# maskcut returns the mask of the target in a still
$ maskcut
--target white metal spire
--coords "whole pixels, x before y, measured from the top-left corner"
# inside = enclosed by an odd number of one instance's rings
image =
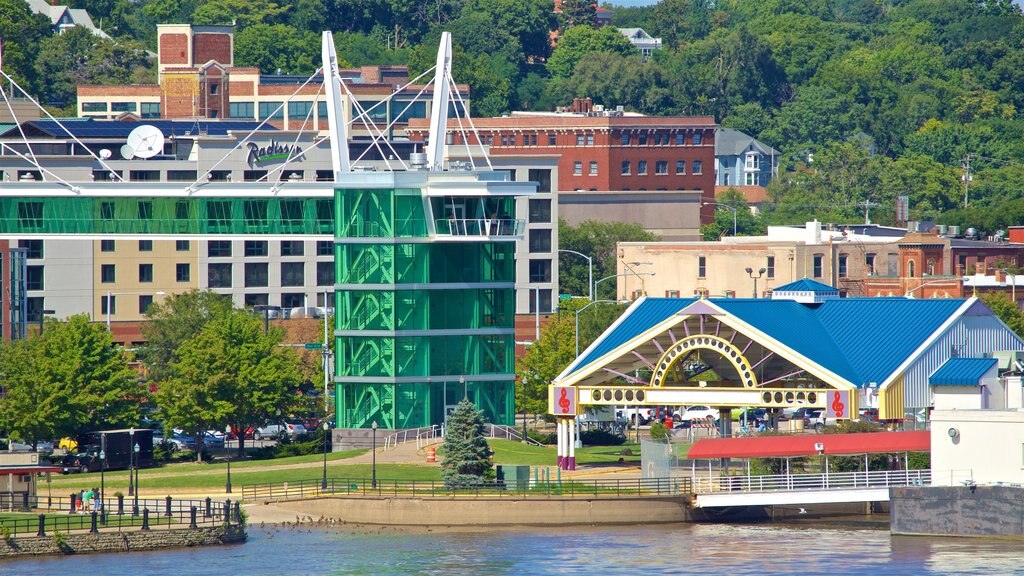
[[[447,144],[447,123],[450,91],[448,80],[450,76],[452,60],[452,51],[451,34],[443,31],[437,55],[433,88],[429,134],[426,149],[428,166],[430,171],[442,171]]]
[[[346,126],[342,116],[342,95],[337,57],[332,32],[325,30],[322,34],[322,50],[324,85],[327,108],[334,177],[335,181],[339,181],[342,174],[351,172]]]

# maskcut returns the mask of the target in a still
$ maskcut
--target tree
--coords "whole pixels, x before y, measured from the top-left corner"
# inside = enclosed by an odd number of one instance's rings
[[[235,36],[235,60],[237,66],[251,66],[259,68],[262,73],[272,74],[278,69],[294,74],[311,74],[320,64],[320,37],[311,32],[301,31],[291,26],[281,24],[271,25],[259,23],[242,29]],[[347,62],[341,61],[338,66],[348,66]]]
[[[550,55],[551,49],[550,32],[556,27],[556,21],[551,11],[551,3],[544,0],[469,0],[462,10],[463,16],[474,13],[483,13],[489,16],[494,23],[490,33],[501,31],[517,38],[519,45],[527,58],[543,59]],[[456,38],[460,43],[465,39]],[[476,35],[481,36],[478,31]]]
[[[605,52],[627,56],[635,53],[635,49],[631,43],[613,27],[603,27],[596,30],[587,26],[574,26],[564,32],[547,63],[548,70],[552,77],[559,78],[570,78],[577,63],[587,55],[596,52]]]
[[[493,473],[493,464],[490,459],[493,453],[489,448],[484,431],[484,423],[483,412],[475,407],[468,399],[464,398],[456,407],[447,420],[443,447],[444,451],[444,459],[441,465],[441,477],[447,487],[455,488],[479,485],[485,479],[489,479]]]
[[[280,6],[270,0],[209,0],[198,7],[193,14],[192,23],[198,25],[221,25],[234,24],[239,30],[248,26],[261,23],[266,24],[276,23],[288,10],[291,6]]]
[[[58,428],[62,428],[66,412],[63,407],[68,398],[65,390],[56,382],[42,378],[38,368],[41,362],[41,338],[34,337],[28,339],[8,341],[0,344],[0,376],[4,382],[2,400],[0,404],[0,429],[6,431],[7,435],[18,440],[34,444],[41,439],[59,437]]]
[[[170,295],[158,302],[154,302],[146,312],[146,320],[141,329],[147,344],[138,351],[139,358],[147,368],[150,378],[158,382],[171,377],[173,372],[170,366],[176,351],[187,341],[201,332],[206,325],[213,320],[227,315],[234,308],[230,298],[209,290],[193,290],[188,292]]]
[[[617,249],[617,242],[657,241],[659,237],[646,231],[637,223],[585,221],[578,226],[572,226],[561,220],[559,226],[559,242],[561,248],[576,251],[593,258],[593,280],[596,281],[616,272]],[[584,259],[572,254],[562,253],[559,256],[559,278],[561,287],[564,292],[579,296],[589,295],[588,281],[589,277],[588,263]],[[601,296],[596,293],[592,296],[598,300]]]
[[[218,427],[227,424],[240,431],[265,424],[276,416],[287,413],[295,401],[297,389],[301,382],[298,357],[289,349],[278,347],[283,333],[279,328],[273,328],[265,334],[262,320],[245,310],[232,310],[226,314],[212,319],[194,336],[181,344],[170,365],[173,377],[169,383],[160,387],[157,394],[159,407],[167,412],[167,424],[173,426],[177,423],[191,431],[199,431],[212,424]],[[244,454],[244,434],[239,434],[239,454]]]
[[[36,71],[41,78],[46,78],[46,82],[41,85],[40,93],[44,102],[63,106],[75,101],[76,87],[81,84],[128,84],[135,76],[136,70],[150,65],[146,54],[141,45],[130,41],[115,41],[97,36],[84,26],[76,26],[60,34],[47,38],[40,43],[36,63]]]
[[[738,235],[756,235],[765,233],[766,228],[758,216],[752,213],[743,193],[735,188],[728,188],[716,197],[716,202],[735,208],[735,222],[733,210],[717,206],[715,212],[715,218],[713,223],[701,226],[701,233],[705,241],[716,241],[726,234],[732,236],[734,221]]]
[[[998,293],[983,294],[980,299],[1017,335],[1024,335],[1024,314],[1017,305],[1006,294]]]
[[[572,27],[588,27],[592,29],[596,24],[596,3],[589,0],[563,0],[560,4],[561,11],[560,16],[563,23],[562,28],[564,31]]]
[[[38,78],[34,70],[35,59],[40,41],[52,35],[52,28],[48,17],[31,11],[28,4],[22,0],[0,0],[0,36],[3,42],[3,69],[28,91],[34,87],[30,80],[37,78],[36,86],[49,82],[49,78]]]

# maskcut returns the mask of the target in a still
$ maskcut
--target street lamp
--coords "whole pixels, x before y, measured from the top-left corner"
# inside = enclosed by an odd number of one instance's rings
[[[371,425],[372,429],[372,487],[375,489],[377,485],[376,476],[376,434],[378,426],[376,420],[374,420]]]
[[[134,468],[135,478],[135,489],[133,509],[133,514],[137,514],[138,508],[139,486],[139,478],[138,474],[139,468],[139,455],[140,447],[138,443],[134,443],[133,449],[135,464]]]
[[[129,474],[129,481],[128,496],[134,496],[135,492],[134,482],[133,478],[134,466],[134,452],[130,452],[129,457],[130,457]],[[134,443],[134,435],[135,431],[133,427],[129,429],[130,439],[130,445]]]
[[[905,297],[909,299],[914,299],[913,293],[919,289],[932,284],[946,282],[954,282],[958,280],[957,278],[953,277],[944,277],[927,281],[922,283],[914,288],[910,289],[905,292]],[[962,282],[962,279],[959,280]]]
[[[328,440],[329,422],[325,419],[322,425],[323,433],[323,473],[321,489],[326,491],[327,487],[327,464]]]
[[[594,291],[596,295],[598,291],[598,285],[603,282],[612,278],[628,276],[634,275],[638,276],[654,276],[657,274],[654,272],[638,272],[632,271],[628,273],[610,275],[604,278],[597,280],[594,284]]]
[[[745,270],[749,277],[753,279],[754,286],[753,287],[753,298],[758,298],[757,285],[757,280],[763,276],[766,271],[766,268],[760,268],[757,272],[756,277],[753,272],[752,268],[748,267]]]
[[[166,292],[162,291],[150,292],[114,292],[108,291],[106,294],[106,322],[109,333],[111,330],[111,304],[113,296],[122,295],[160,295],[158,296],[166,295]]]
[[[595,300],[575,311],[575,356],[579,357],[579,316],[582,311],[594,305],[602,303],[625,303],[625,301],[609,300]]]
[[[227,473],[225,490],[228,494],[232,493],[231,476],[230,466],[231,460],[231,455],[230,450],[228,450],[227,461]],[[230,423],[226,427],[226,433],[227,437],[230,437],[232,429]],[[242,442],[241,437],[238,442]]]
[[[566,249],[559,249],[558,253],[570,253],[581,257],[587,260],[589,269],[588,276],[588,299],[593,301],[594,297],[593,274],[593,258],[577,251]]]
[[[100,499],[100,510],[101,522],[106,523],[105,508],[105,471],[107,467],[106,451],[106,433],[101,433],[101,449],[99,455],[101,462],[101,476]]]
[[[705,206],[712,205],[724,207],[733,211],[733,237],[737,236],[737,208],[728,204],[715,202],[703,202],[702,205]]]

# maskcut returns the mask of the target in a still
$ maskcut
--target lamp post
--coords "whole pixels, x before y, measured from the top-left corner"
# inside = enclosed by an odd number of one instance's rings
[[[723,207],[732,210],[733,214],[733,237],[737,236],[737,208],[728,204],[715,202],[703,202],[702,205],[704,206],[713,205]]]
[[[231,457],[230,450],[228,450],[227,462],[227,475],[226,479],[225,492],[229,494],[232,493],[231,476],[230,466],[231,462]],[[232,428],[229,423],[226,427],[226,433],[228,437],[230,437]],[[242,441],[240,437],[239,442]]]
[[[628,273],[618,274],[611,275],[598,280],[594,283],[594,287],[595,295],[597,294],[598,287],[600,283],[612,278],[628,276],[634,275],[639,276],[654,276],[657,274],[654,272],[638,272],[632,271]]]
[[[758,298],[757,285],[757,280],[763,276],[766,271],[766,268],[760,268],[757,272],[756,277],[753,272],[752,268],[748,267],[745,270],[749,277],[753,279],[753,298]]]
[[[588,276],[588,299],[593,301],[594,297],[593,274],[593,258],[577,251],[566,249],[559,249],[558,253],[567,253],[579,256],[587,260],[589,269]]]
[[[321,489],[326,491],[327,487],[327,464],[328,442],[329,422],[325,419],[322,425],[323,433],[323,473]]]
[[[932,284],[946,282],[953,282],[957,281],[957,278],[945,277],[931,280],[922,283],[914,288],[910,289],[905,292],[905,297],[910,299],[914,299],[913,293],[919,289]]]
[[[107,467],[106,452],[106,433],[101,433],[101,449],[99,455],[101,462],[101,476],[100,499],[100,510],[101,522],[105,522],[105,471]]]
[[[376,476],[376,454],[375,450],[376,442],[376,434],[378,426],[376,420],[374,420],[371,425],[372,429],[372,486],[375,489],[377,485]]]
[[[597,300],[591,302],[575,311],[575,329],[574,333],[575,337],[575,356],[579,357],[579,316],[582,311],[594,305],[602,303],[623,303],[616,300]]]
[[[134,472],[134,452],[130,452],[129,457],[130,457],[129,474],[129,481],[128,496],[134,496],[135,492],[134,482],[133,478]],[[134,445],[134,435],[135,431],[134,428],[130,428],[129,432],[130,436],[130,445]]]
[[[140,447],[138,443],[134,443],[133,449],[135,464],[134,470],[135,476],[135,492],[134,497],[133,512],[138,510],[139,484],[139,478],[138,474],[139,468],[139,455]]]
[[[119,295],[149,295],[149,294],[162,296],[167,294],[163,291],[149,292],[116,292],[108,291],[105,296],[106,300],[106,322],[109,333],[111,330],[111,309],[112,297]]]

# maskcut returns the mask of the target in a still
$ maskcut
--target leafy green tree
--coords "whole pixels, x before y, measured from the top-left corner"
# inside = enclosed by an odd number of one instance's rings
[[[261,23],[266,24],[274,24],[284,17],[290,6],[281,6],[270,0],[208,0],[200,5],[194,12],[192,16],[192,23],[199,25],[224,25],[234,23],[239,30],[248,26]]]
[[[273,74],[277,68],[293,74],[310,74],[320,66],[320,37],[312,32],[302,31],[284,24],[269,25],[260,23],[243,28],[235,36],[235,61],[237,66],[250,66],[259,68],[262,73]],[[339,62],[339,66],[346,66],[347,62]]]
[[[178,421],[194,429],[213,423],[219,427],[230,424],[235,431],[262,425],[277,416],[288,413],[296,397],[296,391],[302,381],[297,357],[291,349],[277,347],[282,338],[281,329],[273,328],[265,334],[262,320],[245,310],[232,310],[226,314],[212,319],[194,336],[182,343],[175,353],[171,365],[173,378],[156,392],[160,408],[167,411],[168,425]],[[244,453],[244,440],[240,434],[239,454]]]
[[[561,248],[582,253],[593,259],[593,281],[615,274],[617,269],[617,242],[627,242],[656,241],[659,237],[646,231],[637,223],[585,221],[578,226],[572,226],[564,221],[559,222],[559,243]],[[563,291],[578,296],[589,295],[588,282],[589,267],[587,261],[573,254],[561,253],[559,257],[559,280]],[[600,299],[600,294],[594,294],[594,299]]]
[[[560,18],[562,22],[562,30],[565,31],[572,27],[583,26],[593,28],[596,24],[596,4],[590,0],[562,0],[560,7],[561,9]]]
[[[11,437],[34,445],[39,440],[60,437],[59,429],[72,427],[63,425],[66,415],[64,407],[69,400],[67,392],[56,382],[43,378],[38,369],[41,362],[41,338],[33,337],[28,339],[7,341],[0,344],[0,376],[4,382],[0,412],[0,428]]]
[[[48,80],[38,79],[34,67],[36,54],[38,53],[40,41],[52,35],[52,31],[49,19],[43,15],[33,13],[26,2],[19,0],[0,0],[0,37],[3,41],[3,70],[13,77],[27,90],[43,84]],[[39,82],[29,82],[37,78]]]
[[[992,293],[981,296],[981,300],[1012,330],[1018,335],[1024,334],[1024,314],[1017,305],[1006,294],[998,293]]]
[[[631,43],[613,27],[603,27],[596,30],[588,26],[574,26],[564,32],[547,63],[548,70],[553,78],[570,78],[577,63],[589,54],[597,52],[604,52],[626,56],[634,54],[636,50]]]
[[[177,350],[188,340],[200,333],[212,320],[224,317],[232,311],[233,307],[230,297],[218,294],[210,290],[192,290],[184,293],[170,295],[154,303],[147,309],[146,320],[141,329],[147,344],[138,350],[138,356],[148,370],[150,378],[158,382],[172,376],[173,372],[171,365]]]
[[[567,101],[573,97],[591,97],[595,102],[610,107],[621,105],[629,109],[650,114],[655,114],[668,108],[672,102],[671,90],[661,67],[652,61],[643,62],[639,54],[635,52],[626,56],[605,52],[595,52],[587,54],[577,63],[572,78],[558,84],[563,92],[561,101]]]
[[[147,56],[141,45],[130,41],[115,41],[97,36],[84,27],[76,26],[60,34],[46,38],[40,43],[36,63],[36,70],[39,76],[46,79],[41,88],[41,96],[44,102],[64,106],[75,101],[77,84],[128,84],[135,78],[136,70],[150,66]]]
[[[462,16],[473,14],[486,14],[494,24],[487,34],[481,34],[479,30],[474,32],[473,36],[486,36],[490,34],[507,34],[515,37],[526,58],[535,59],[543,59],[549,56],[551,51],[550,32],[556,28],[556,20],[552,14],[550,2],[543,0],[469,0],[462,9]],[[466,39],[460,37],[452,31],[456,41],[463,43]]]
[[[743,193],[734,188],[730,188],[717,195],[715,202],[736,208],[735,223],[738,235],[757,235],[766,233],[766,228],[760,218],[753,213]],[[718,241],[723,235],[733,235],[734,215],[733,210],[720,206],[716,206],[715,217],[713,223],[701,226],[701,233],[705,241]]]
[[[485,436],[483,412],[479,410],[466,398],[458,403],[447,421],[443,446],[444,459],[441,465],[441,477],[447,487],[456,488],[479,485],[486,479],[493,477],[493,464],[490,459],[493,453],[490,449]]]

